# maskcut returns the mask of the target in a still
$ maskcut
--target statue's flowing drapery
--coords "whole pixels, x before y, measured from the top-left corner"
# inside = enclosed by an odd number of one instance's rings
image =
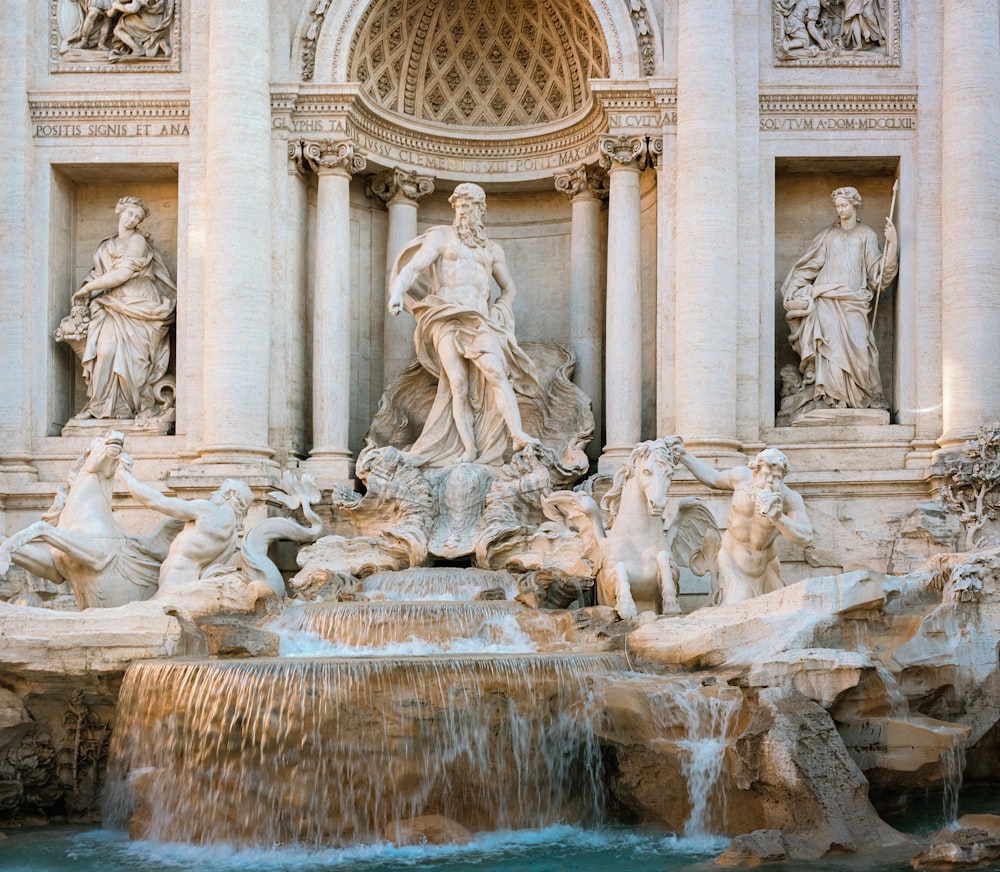
[[[132,275],[127,280],[93,299],[90,304],[91,317],[81,361],[89,399],[82,413],[95,418],[128,419],[155,407],[153,385],[166,374],[169,361],[169,328],[174,319],[176,300],[176,288],[158,252],[147,242],[143,257],[133,257],[126,254],[126,242],[115,236],[103,241],[95,252],[90,281],[111,271],[126,270]]]
[[[877,347],[868,320],[873,291],[879,285],[882,256],[875,230],[860,224],[845,230],[837,223],[818,233],[804,254],[792,268],[781,289],[790,330],[790,343],[801,359],[800,368],[807,382],[815,381],[815,398],[851,408],[884,408]],[[881,283],[883,287],[895,277],[897,266],[894,261],[886,263]]]

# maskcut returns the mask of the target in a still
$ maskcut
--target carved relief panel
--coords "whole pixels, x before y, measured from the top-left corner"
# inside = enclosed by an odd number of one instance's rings
[[[179,41],[180,0],[59,0],[52,0],[50,28],[50,69],[54,72],[158,72],[179,70]]]
[[[900,24],[899,0],[767,0],[772,7],[774,63],[779,66],[847,66],[898,65],[900,60],[899,38]]]

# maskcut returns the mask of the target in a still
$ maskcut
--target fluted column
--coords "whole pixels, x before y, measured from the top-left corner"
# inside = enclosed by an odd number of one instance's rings
[[[600,230],[602,198],[607,198],[606,175],[600,167],[581,165],[571,171],[555,177],[555,187],[571,201],[570,301],[569,322],[570,345],[576,356],[575,382],[591,400],[595,424],[595,437],[589,449],[595,454],[600,450],[603,418],[603,363],[604,341],[603,317],[604,305],[602,290]]]
[[[1000,341],[1000,255],[996,242],[1000,234],[1000,165],[994,157],[1000,136],[1000,46],[998,10],[995,0],[969,0],[943,4],[942,159],[942,296],[943,435],[939,441],[946,448],[971,437],[986,422],[1000,417],[1000,361],[996,356]]]
[[[271,124],[269,82],[269,0],[210,0],[206,126],[206,184],[207,224],[204,283],[200,291],[204,310],[202,438],[199,462],[224,464],[260,461],[272,454],[268,446],[269,408],[271,265],[270,215],[271,211]]]
[[[736,427],[737,368],[737,164],[734,0],[702,0],[678,4],[676,170],[676,291],[675,414],[677,431],[693,445],[722,452],[737,450]]]
[[[605,403],[605,447],[599,462],[600,472],[613,472],[628,456],[632,448],[641,438],[641,419],[642,361],[640,340],[642,324],[640,283],[641,269],[639,176],[649,156],[648,138],[604,135],[598,140],[603,164],[609,172],[609,202],[607,264]]]
[[[322,482],[347,481],[352,475],[349,441],[351,377],[352,314],[351,307],[350,182],[353,174],[365,169],[365,159],[357,153],[351,141],[325,140],[305,143],[302,156],[318,177],[314,270],[312,362],[312,423],[313,445],[308,463],[309,470]]]
[[[13,236],[21,232],[27,210],[26,181],[28,177],[26,159],[28,151],[27,60],[24,47],[29,44],[28,4],[13,4],[4,14],[0,46],[0,116],[7,120],[0,128],[0,166],[4,167],[4,180],[0,187],[0,226],[6,229],[0,236],[11,234],[8,245],[4,245],[3,267],[0,271],[0,364],[0,481],[9,476],[35,477],[35,471],[28,463],[28,381],[31,376],[25,355],[27,314],[25,292],[28,285],[28,250],[24,244],[14,244]]]
[[[388,213],[388,227],[386,253],[386,288],[389,288],[389,278],[396,259],[405,246],[417,235],[417,211],[419,202],[434,191],[434,178],[396,169],[373,177],[370,184],[370,193],[386,204]],[[383,385],[387,386],[402,370],[414,355],[412,336],[415,324],[413,317],[405,311],[396,316],[387,314],[383,305],[384,322],[383,333]]]

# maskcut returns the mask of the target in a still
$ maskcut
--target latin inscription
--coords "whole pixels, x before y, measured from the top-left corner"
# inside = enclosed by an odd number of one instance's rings
[[[916,128],[915,118],[894,116],[884,117],[805,117],[801,118],[787,117],[761,117],[760,122],[760,131],[821,131],[825,132],[841,130],[912,130]]]
[[[412,149],[401,148],[359,133],[354,137],[358,147],[370,156],[391,162],[446,172],[480,174],[506,174],[550,170],[578,163],[595,154],[591,146],[580,146],[534,157],[496,159],[454,156],[435,155]]]
[[[58,123],[35,122],[32,126],[34,138],[122,138],[147,137],[173,137],[190,135],[188,123],[165,122],[130,122]]]

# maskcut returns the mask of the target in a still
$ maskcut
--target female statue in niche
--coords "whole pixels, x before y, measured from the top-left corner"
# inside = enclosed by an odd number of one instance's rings
[[[68,342],[80,358],[87,387],[87,402],[75,419],[135,419],[138,428],[151,427],[156,418],[162,418],[172,402],[172,384],[165,397],[163,389],[170,355],[169,329],[175,318],[176,286],[161,256],[139,225],[149,214],[144,202],[138,197],[122,197],[115,208],[119,218],[118,234],[101,242],[94,255],[94,267],[86,281],[72,297],[72,311],[56,332],[55,339]]]
[[[889,217],[885,225],[885,251],[880,250],[876,231],[857,221],[857,211],[862,199],[854,187],[842,187],[831,193],[838,220],[820,232],[789,272],[781,290],[792,347],[800,358],[801,382],[798,386],[797,405],[858,409],[887,409],[878,368],[878,352],[869,318],[871,302],[876,293],[889,285],[896,276],[898,265],[897,231]]]

